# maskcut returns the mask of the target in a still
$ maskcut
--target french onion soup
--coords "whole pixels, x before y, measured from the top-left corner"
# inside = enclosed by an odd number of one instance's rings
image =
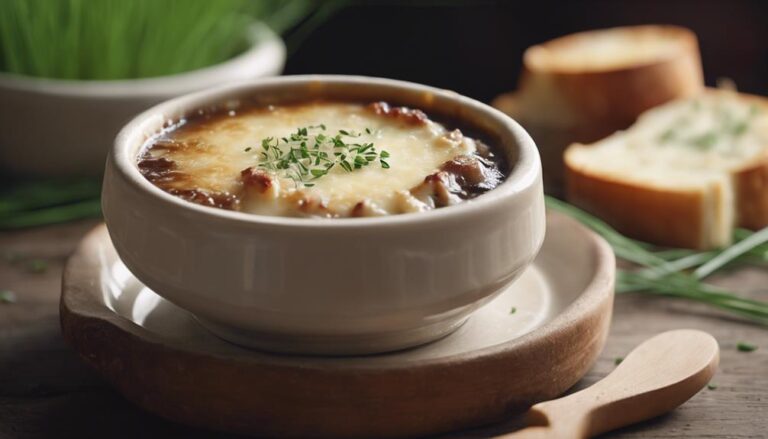
[[[261,107],[245,107],[232,110],[208,111],[180,120],[146,142],[139,157],[138,166],[142,174],[155,185],[172,195],[203,205],[263,215],[334,218],[376,216],[425,211],[460,203],[495,188],[503,181],[506,165],[503,157],[482,141],[432,120],[421,110],[390,105],[384,102],[361,104],[341,102],[312,102],[303,104]]]

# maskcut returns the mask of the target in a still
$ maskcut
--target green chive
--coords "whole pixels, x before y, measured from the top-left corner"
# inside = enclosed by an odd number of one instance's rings
[[[683,249],[659,249],[644,243],[623,236],[603,221],[572,205],[550,197],[546,197],[547,208],[570,215],[603,237],[611,246],[618,257],[637,264],[643,268],[636,270],[617,270],[616,293],[641,293],[695,301],[704,303],[768,326],[768,302],[745,298],[723,289],[702,282],[701,279],[727,266],[749,263],[768,264],[768,228],[755,232],[740,229],[734,230],[734,244],[724,249],[701,252]],[[692,274],[685,270],[697,268]]]
[[[269,137],[261,140],[263,150],[256,166],[276,173],[293,180],[295,184],[305,183],[309,179],[316,179],[326,175],[333,166],[338,163],[345,171],[350,172],[367,166],[378,158],[382,168],[390,168],[389,164],[382,159],[389,157],[389,153],[385,151],[379,152],[373,143],[345,143],[341,136],[357,137],[361,135],[349,130],[339,130],[337,136],[329,137],[319,133],[311,137],[309,131],[317,128],[326,129],[324,124],[300,127],[288,137],[275,138]],[[333,153],[333,160],[329,159],[331,153]],[[311,143],[312,150],[308,149]]]
[[[729,262],[753,249],[758,246],[768,242],[768,227],[753,234],[747,238],[734,244],[730,247],[722,251],[719,255],[697,268],[694,272],[694,276],[700,279],[708,276]]]
[[[738,342],[736,346],[738,351],[743,352],[752,352],[756,350],[757,350],[757,346],[753,344],[745,342]]]

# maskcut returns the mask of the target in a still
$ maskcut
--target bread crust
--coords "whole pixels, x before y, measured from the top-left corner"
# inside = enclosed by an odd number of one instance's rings
[[[586,171],[570,164],[566,150],[565,161],[566,198],[572,203],[601,218],[628,236],[655,244],[673,247],[704,249],[728,244],[715,237],[705,224],[706,203],[703,191],[693,191],[653,188]],[[732,174],[735,215],[735,226],[756,230],[768,226],[768,151],[761,159]]]
[[[563,152],[571,143],[593,143],[619,130],[627,129],[645,110],[671,100],[692,96],[703,91],[703,75],[697,38],[690,30],[676,26],[646,25],[584,32],[568,35],[529,48],[524,55],[524,65],[517,92],[500,95],[492,104],[521,123],[531,134],[541,150],[546,192],[559,196],[563,195],[564,177]],[[554,68],[537,61],[536,52],[543,49],[558,49],[606,31],[619,32],[629,37],[649,33],[661,34],[674,39],[678,50],[655,59],[617,67],[601,69],[572,69]]]
[[[733,176],[737,213],[737,226],[755,230],[768,226],[768,152],[759,163],[757,162],[735,173]]]
[[[631,125],[642,112],[667,101],[697,94],[703,89],[703,74],[697,38],[689,29],[673,26],[649,25],[591,31],[568,35],[530,48],[524,53],[524,67],[518,87],[518,97],[525,108],[527,118],[536,117],[540,124],[552,126],[569,126],[587,124],[592,127],[589,131],[595,138],[589,139],[573,139],[580,142],[592,142]],[[675,41],[675,52],[661,54],[653,60],[639,60],[633,64],[597,69],[562,68],[562,66],[552,66],[537,60],[537,53],[543,50],[557,50],[585,39],[593,38],[596,32],[618,32],[630,39],[649,33],[662,35]]]
[[[608,176],[591,173],[569,165],[566,154],[566,194],[569,202],[602,219],[627,236],[657,245],[699,249],[709,248],[714,244],[708,234],[705,224],[705,193],[694,190],[673,190],[654,188],[619,180]]]
[[[736,204],[736,226],[756,230],[768,226],[768,147],[763,155],[745,167],[732,174]],[[739,93],[739,98],[758,106],[768,112],[768,101],[765,97],[742,93]]]
[[[720,187],[703,188],[692,193],[671,188],[657,189],[643,185],[619,180],[620,176],[612,177],[596,172],[582,169],[569,159],[569,154],[577,148],[587,148],[591,146],[574,144],[565,151],[567,196],[570,201],[601,217],[627,235],[662,245],[695,248],[707,248],[728,244],[721,237],[725,234],[714,229],[713,224],[722,224],[724,214],[732,216],[726,222],[733,227],[742,227],[755,230],[768,226],[768,147],[760,155],[737,169],[723,172],[723,176],[731,182]],[[768,100],[762,97],[746,94],[738,94],[738,99],[768,111]],[[725,211],[707,206],[707,194],[714,200],[720,200]],[[731,91],[708,89],[703,93],[736,93]],[[664,228],[678,230],[679,237]],[[732,197],[732,204],[724,201]],[[691,229],[685,229],[688,222]]]

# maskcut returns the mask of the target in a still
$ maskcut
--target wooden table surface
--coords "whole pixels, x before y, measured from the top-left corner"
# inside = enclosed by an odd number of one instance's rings
[[[61,338],[58,316],[61,271],[65,261],[85,232],[95,225],[96,221],[82,221],[74,223],[0,234],[0,290],[14,291],[16,303],[0,304],[0,438],[114,437],[119,438],[180,437],[222,437],[217,434],[192,429],[165,421],[134,407],[107,386],[83,364]],[[673,413],[609,435],[620,438],[652,437],[659,438],[768,438],[768,328],[739,321],[700,305],[663,298],[634,295],[622,295],[617,298],[612,328],[606,348],[591,371],[575,388],[581,388],[603,377],[614,368],[614,360],[625,355],[637,344],[656,333],[676,328],[693,328],[708,331],[716,337],[721,347],[720,369],[713,380],[716,390],[705,389]],[[768,301],[768,269],[749,268],[717,278],[716,282]],[[504,424],[451,434],[449,438],[488,437],[515,429],[520,420],[513,417]],[[738,352],[737,342],[749,342],[759,347],[753,353]]]

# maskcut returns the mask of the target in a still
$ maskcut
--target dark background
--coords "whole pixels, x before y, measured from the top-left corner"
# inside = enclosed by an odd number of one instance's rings
[[[695,31],[699,38],[707,84],[714,85],[718,77],[734,79],[740,91],[766,95],[768,91],[768,1],[701,1],[685,0],[657,1],[588,0],[563,2],[547,0],[498,1],[402,1],[352,2],[335,14],[305,38],[289,58],[285,74],[314,73],[337,73],[379,76],[408,80],[450,89],[486,101],[501,93],[516,88],[523,52],[527,47],[561,35],[583,30],[635,24],[673,24],[685,26]]]

